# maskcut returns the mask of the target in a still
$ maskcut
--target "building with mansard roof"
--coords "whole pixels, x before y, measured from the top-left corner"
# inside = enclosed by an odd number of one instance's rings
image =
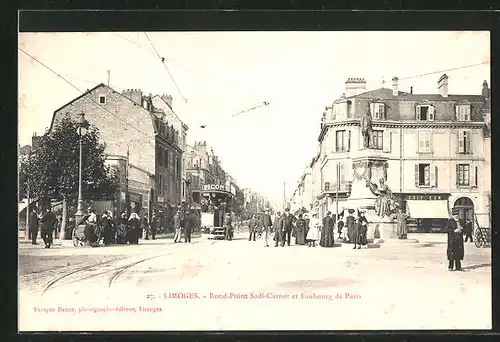
[[[448,93],[449,76],[442,74],[437,83],[437,92],[428,94],[414,94],[411,88],[409,92],[400,91],[397,77],[393,78],[392,89],[382,88],[366,92],[366,80],[359,78],[351,78],[346,81],[345,93],[330,106],[326,107],[321,122],[317,153],[310,163],[311,174],[312,202],[309,208],[324,217],[327,211],[336,212],[337,206],[341,209],[349,196],[353,177],[367,177],[377,185],[382,177],[392,191],[398,203],[412,218],[410,228],[419,231],[430,231],[439,227],[452,210],[459,212],[462,218],[469,218],[484,227],[490,226],[491,170],[490,133],[490,90],[485,80],[478,95],[457,95]],[[365,149],[360,128],[360,119],[369,110],[372,116],[373,134],[370,149]],[[365,174],[356,174],[353,169],[364,170]],[[364,165],[369,156],[369,165]]]

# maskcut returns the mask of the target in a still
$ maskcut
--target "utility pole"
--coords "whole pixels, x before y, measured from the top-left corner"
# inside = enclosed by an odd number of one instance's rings
[[[30,201],[30,184],[31,154],[31,150],[30,148],[28,155],[28,160],[27,181],[27,198],[26,217],[25,238],[25,240],[28,240],[29,236],[29,229]]]
[[[108,88],[110,85],[110,71],[108,68],[107,72],[108,76],[107,82]]]
[[[340,163],[337,163],[337,178],[336,195],[336,222],[338,219],[339,212],[338,203],[338,198],[340,182]]]
[[[286,207],[286,182],[284,182],[283,195],[283,212],[285,211]]]
[[[129,145],[127,145],[127,154],[125,172],[125,181],[126,183],[125,196],[126,210],[128,210],[129,204]]]

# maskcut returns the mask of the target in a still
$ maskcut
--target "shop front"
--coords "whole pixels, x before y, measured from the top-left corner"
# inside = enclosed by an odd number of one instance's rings
[[[429,233],[436,232],[445,232],[447,221],[450,217],[450,212],[448,202],[448,195],[445,194],[441,195],[408,195],[406,199],[406,213],[410,216],[408,220],[408,228],[409,232]]]

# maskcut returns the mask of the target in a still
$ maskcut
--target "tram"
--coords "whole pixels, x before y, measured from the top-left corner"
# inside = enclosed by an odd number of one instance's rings
[[[224,219],[227,213],[231,213],[232,204],[234,197],[232,193],[224,185],[212,184],[205,184],[201,193],[201,232],[206,235],[209,239],[224,239],[226,235],[226,228],[224,225]]]

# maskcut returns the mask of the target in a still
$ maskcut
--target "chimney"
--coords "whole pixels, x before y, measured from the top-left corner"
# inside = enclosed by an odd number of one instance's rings
[[[446,98],[447,96],[448,98],[448,76],[445,74],[444,74],[439,78],[438,83],[438,91],[441,96]]]
[[[399,92],[398,87],[398,81],[399,81],[398,77],[393,77],[392,80],[393,96],[398,96]]]
[[[410,89],[410,94],[413,94],[413,86],[411,86]]]
[[[162,94],[162,98],[172,109],[172,105],[173,99],[171,95],[168,95],[164,94],[163,96]]]
[[[482,96],[486,98],[488,98],[488,84],[486,80],[485,80],[482,85]]]
[[[346,88],[345,97],[349,97],[358,95],[366,91],[366,82],[364,78],[348,78],[346,82],[345,81]]]
[[[142,91],[139,89],[127,89],[122,92],[122,96],[123,95],[131,100],[137,104],[142,106],[143,105],[142,100]]]

